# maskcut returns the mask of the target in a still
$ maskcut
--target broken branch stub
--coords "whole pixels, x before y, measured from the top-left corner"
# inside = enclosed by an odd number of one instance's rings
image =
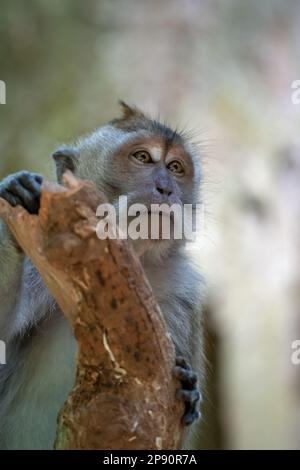
[[[176,399],[176,390],[179,385],[172,375],[175,357],[173,344],[167,333],[164,321],[142,268],[127,240],[99,240],[96,235],[96,207],[106,200],[91,182],[77,180],[70,172],[64,176],[65,188],[53,183],[43,184],[40,216],[29,215],[22,207],[13,208],[0,199],[0,212],[19,244],[38,269],[47,286],[71,324],[78,344],[76,383],[59,417],[57,437],[55,445],[56,449],[179,449],[184,435],[181,420],[184,405]]]

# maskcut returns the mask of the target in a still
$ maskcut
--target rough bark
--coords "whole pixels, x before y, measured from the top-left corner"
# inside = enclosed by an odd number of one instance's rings
[[[38,269],[47,286],[71,324],[78,344],[77,371],[76,384],[60,414],[55,448],[60,449],[176,449],[181,445],[183,430],[180,419],[183,412],[183,406],[176,398],[177,381],[171,376],[174,363],[174,349],[168,334],[160,311],[141,266],[128,242],[117,240],[99,240],[96,235],[96,207],[105,200],[92,183],[77,180],[70,174],[66,174],[64,188],[53,183],[44,183],[42,193],[41,208],[38,216],[28,214],[22,207],[13,208],[0,199],[0,215],[5,219],[19,244]]]

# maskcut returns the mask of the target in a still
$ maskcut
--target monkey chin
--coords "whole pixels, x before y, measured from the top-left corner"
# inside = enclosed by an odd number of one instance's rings
[[[139,239],[137,240],[132,240],[131,242],[136,254],[143,263],[149,264],[159,264],[165,259],[169,257],[175,251],[179,250],[183,243],[182,240],[176,240],[154,239],[156,240],[148,239]]]
[[[145,239],[140,238],[136,240],[132,240],[133,247],[136,253],[142,262],[147,262],[147,264],[158,264],[170,256],[175,252],[179,250],[184,243],[184,239],[174,239],[171,234],[174,234],[174,218],[168,214],[161,214],[158,220],[152,226],[151,213],[149,210],[148,215],[148,237]],[[163,234],[163,218],[170,226],[170,231],[166,234],[168,238],[165,238]],[[151,238],[151,229],[153,229],[156,234],[156,238]]]

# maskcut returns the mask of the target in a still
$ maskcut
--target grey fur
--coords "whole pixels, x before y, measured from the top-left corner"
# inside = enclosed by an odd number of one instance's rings
[[[55,437],[57,415],[74,383],[76,345],[70,328],[31,262],[20,250],[12,238],[3,222],[0,222],[0,300],[0,339],[7,341],[7,366],[0,366],[0,449],[52,449]],[[185,357],[202,376],[203,369],[202,352],[202,332],[200,308],[203,282],[201,276],[184,251],[184,244],[164,242],[155,243],[142,252],[140,259],[165,318],[175,344],[177,353]],[[107,196],[110,201],[115,201],[120,194],[128,194],[134,202],[140,193],[136,182],[125,168],[121,176],[112,156],[122,152],[123,147],[132,141],[158,135],[164,139],[163,127],[156,127],[143,115],[133,115],[129,119],[136,119],[126,130],[116,123],[108,125],[75,143],[71,148],[75,148],[74,163],[70,162],[73,152],[67,151],[67,166],[74,165],[73,169],[79,176],[93,181]],[[193,183],[180,191],[184,202],[198,202],[199,164],[196,156],[191,155],[194,167]],[[64,147],[55,157],[60,178],[63,170]],[[191,148],[187,142],[182,143],[189,153]],[[143,119],[143,124],[139,130],[138,119]],[[145,200],[145,194],[140,194],[141,199]],[[169,128],[168,139],[172,135]]]

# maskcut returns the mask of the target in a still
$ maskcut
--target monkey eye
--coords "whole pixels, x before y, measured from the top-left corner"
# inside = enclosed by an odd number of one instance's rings
[[[150,153],[144,150],[140,150],[135,152],[131,155],[134,159],[135,159],[144,164],[151,163],[153,162]]]
[[[167,165],[167,167],[169,170],[170,171],[178,176],[183,176],[185,172],[184,169],[184,168],[180,161],[176,160],[175,160],[171,162]]]

